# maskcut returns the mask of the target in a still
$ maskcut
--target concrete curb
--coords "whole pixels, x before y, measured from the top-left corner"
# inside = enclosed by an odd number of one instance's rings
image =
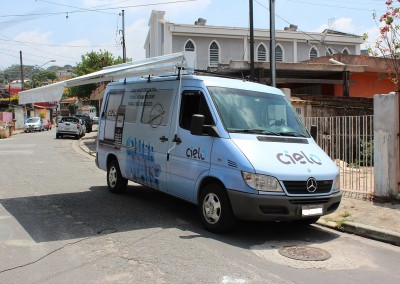
[[[374,227],[367,225],[349,221],[342,223],[340,227],[334,222],[330,221],[318,220],[317,224],[333,229],[367,238],[395,245],[400,247],[400,233],[395,232],[388,230],[383,229]]]

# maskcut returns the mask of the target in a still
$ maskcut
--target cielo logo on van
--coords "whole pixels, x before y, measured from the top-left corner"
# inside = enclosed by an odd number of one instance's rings
[[[192,148],[187,148],[186,152],[186,156],[189,158],[192,158],[201,160],[205,160],[206,156],[207,156],[205,151],[200,149],[200,147],[196,148],[190,147]]]
[[[294,152],[295,153],[290,153],[287,151],[282,152],[284,153],[278,153],[276,156],[278,160],[279,161],[284,164],[290,165],[291,164],[298,164],[296,163],[305,164],[309,163],[311,164],[322,165],[321,159],[317,156],[315,154],[311,154],[307,156],[303,151],[300,151],[300,153]]]

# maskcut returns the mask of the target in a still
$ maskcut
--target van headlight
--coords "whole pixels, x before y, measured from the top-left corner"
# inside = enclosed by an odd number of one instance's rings
[[[262,191],[279,192],[283,192],[283,191],[278,181],[275,177],[264,175],[251,173],[242,171],[242,176],[246,184],[250,187],[256,190]]]
[[[340,191],[340,175],[341,174],[337,175],[333,183],[333,191]]]

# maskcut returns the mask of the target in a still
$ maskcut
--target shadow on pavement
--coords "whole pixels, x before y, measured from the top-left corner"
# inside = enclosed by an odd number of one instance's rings
[[[290,223],[280,223],[240,222],[234,231],[223,235],[217,235],[209,232],[204,229],[198,216],[198,210],[196,206],[181,200],[142,186],[129,185],[127,192],[119,195],[109,193],[106,186],[91,187],[89,191],[73,193],[38,196],[33,196],[0,200],[0,204],[13,216],[31,237],[37,243],[81,238],[93,236],[106,232],[115,231],[124,232],[149,228],[174,228],[193,232],[192,238],[201,237],[211,238],[240,247],[247,248],[251,245],[263,243],[267,240],[282,241],[306,241],[312,243],[323,243],[337,238],[339,235],[331,231],[322,229],[317,226],[296,226]]]

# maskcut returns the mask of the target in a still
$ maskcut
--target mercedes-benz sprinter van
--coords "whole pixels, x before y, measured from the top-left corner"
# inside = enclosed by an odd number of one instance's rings
[[[214,232],[224,232],[233,228],[237,219],[265,221],[292,221],[305,224],[315,223],[320,216],[331,213],[338,208],[341,198],[339,172],[334,163],[315,142],[282,92],[273,87],[241,80],[204,76],[183,75],[175,76],[128,79],[108,84],[105,93],[99,123],[96,164],[107,173],[107,182],[110,192],[121,192],[126,189],[128,180],[165,192],[198,205],[202,221],[207,229]]]

